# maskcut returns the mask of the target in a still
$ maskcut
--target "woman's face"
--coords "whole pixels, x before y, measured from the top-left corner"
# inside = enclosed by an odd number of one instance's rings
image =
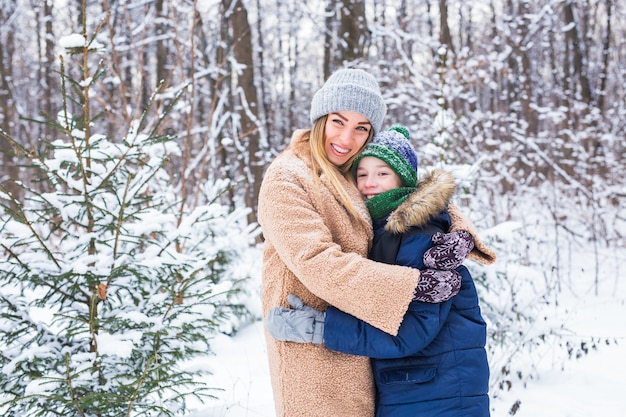
[[[368,119],[359,113],[347,111],[329,113],[325,126],[325,142],[324,147],[329,161],[336,166],[340,166],[344,164],[353,156],[360,152],[367,140],[372,127]]]
[[[356,172],[357,184],[357,188],[366,200],[382,193],[402,186],[402,180],[388,164],[376,157],[366,156],[359,161],[358,167]]]

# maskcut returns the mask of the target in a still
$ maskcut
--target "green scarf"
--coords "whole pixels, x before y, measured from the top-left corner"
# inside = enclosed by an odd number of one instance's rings
[[[381,219],[389,214],[405,201],[410,194],[415,191],[416,187],[400,187],[384,192],[366,200],[366,205],[373,220]]]

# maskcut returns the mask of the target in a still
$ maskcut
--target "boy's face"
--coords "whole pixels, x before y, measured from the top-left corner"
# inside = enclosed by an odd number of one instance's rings
[[[374,157],[368,156],[362,158],[359,162],[356,175],[357,179],[357,187],[366,200],[379,194],[392,189],[398,188],[402,186],[402,182],[399,176],[383,161]]]

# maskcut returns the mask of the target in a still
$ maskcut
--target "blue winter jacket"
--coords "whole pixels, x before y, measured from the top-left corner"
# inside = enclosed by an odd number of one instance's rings
[[[467,267],[461,266],[456,270],[462,275],[462,285],[459,293],[450,300],[439,304],[432,304],[414,301],[410,305],[397,336],[392,336],[333,307],[326,309],[324,343],[328,349],[351,354],[371,357],[377,391],[376,402],[376,417],[410,416],[415,417],[489,417],[488,383],[489,371],[485,347],[486,339],[486,325],[481,315],[475,286]],[[387,253],[387,259],[376,259],[389,263],[395,259],[394,263],[423,269],[423,253],[432,246],[431,237],[436,231],[448,232],[450,225],[450,218],[445,210],[433,218],[428,224],[413,228],[408,232],[398,236],[384,230],[385,221],[374,222],[375,234],[373,253]],[[389,250],[395,253],[389,258]]]

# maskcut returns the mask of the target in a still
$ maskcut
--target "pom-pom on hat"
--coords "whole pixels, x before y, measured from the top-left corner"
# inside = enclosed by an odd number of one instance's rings
[[[405,187],[417,187],[418,157],[410,141],[410,135],[408,130],[405,126],[396,125],[387,130],[376,135],[354,161],[352,169],[355,175],[360,159],[367,156],[375,157],[383,161],[392,168],[399,177]]]
[[[387,109],[376,80],[371,74],[359,69],[340,69],[332,74],[325,83],[314,95],[311,103],[310,118],[311,123],[323,116],[331,113],[343,111],[352,111],[363,115],[369,120],[375,134],[380,131]]]

